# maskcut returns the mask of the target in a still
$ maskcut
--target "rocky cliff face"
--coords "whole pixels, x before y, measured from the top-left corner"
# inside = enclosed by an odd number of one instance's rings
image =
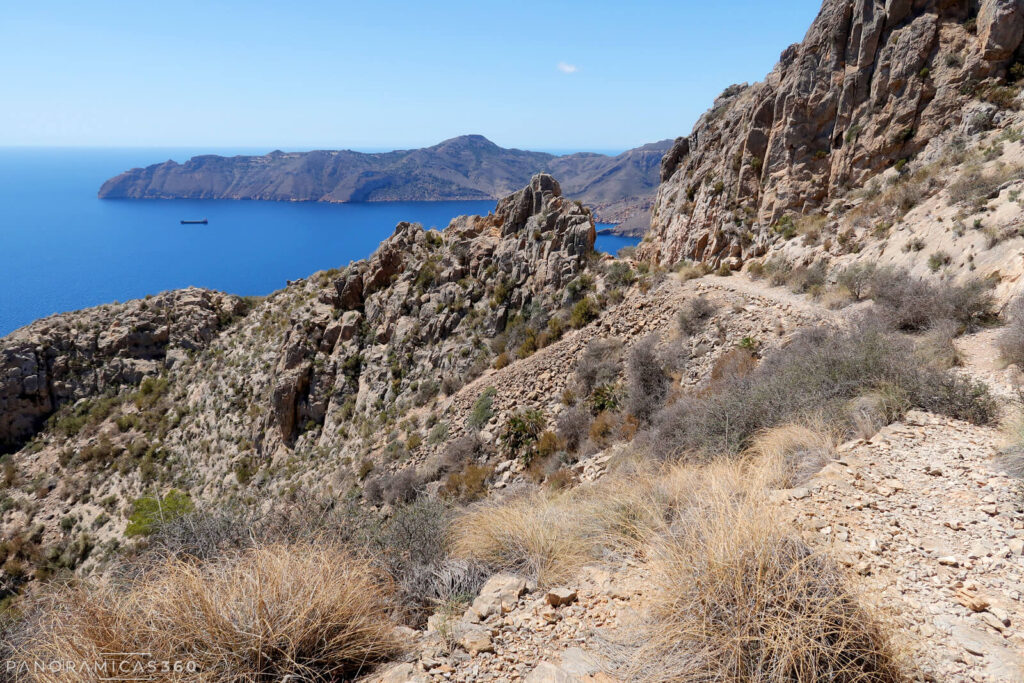
[[[775,238],[772,228],[786,215],[816,211],[874,175],[918,153],[933,140],[946,137],[985,100],[999,107],[1016,107],[1017,86],[1006,82],[1021,76],[1015,65],[1024,32],[1024,2],[1011,0],[827,0],[802,43],[786,48],[774,70],[760,84],[729,87],[697,124],[690,136],[678,139],[661,163],[662,183],[655,202],[649,236],[640,253],[663,264],[688,259],[738,267],[746,256],[762,254]]]
[[[536,172],[548,172],[561,179],[567,196],[585,201],[601,214],[602,220],[618,222],[649,208],[657,185],[660,158],[671,145],[669,140],[653,143],[614,156],[586,153],[558,156],[551,154],[502,148],[478,134],[451,139],[429,148],[373,154],[349,151],[275,152],[262,156],[223,157],[212,155],[196,156],[182,165],[172,161],[131,170],[107,181],[99,191],[100,198],[174,198],[344,202],[465,200],[499,198],[525,185]]]
[[[188,352],[205,347],[224,325],[243,312],[246,304],[239,298],[199,289],[187,289],[164,293],[148,299],[104,306],[40,320],[0,340],[0,452],[16,449],[35,434],[45,419],[63,405],[80,399],[139,384],[141,380],[171,366]]]
[[[562,289],[582,272],[593,249],[596,232],[590,211],[562,197],[559,184],[551,176],[538,175],[523,189],[499,201],[493,215],[457,217],[445,231],[424,231],[420,225],[402,223],[368,260],[349,265],[317,299],[325,314],[295,324],[288,332],[271,380],[272,409],[263,433],[254,439],[266,453],[293,443],[303,432],[320,445],[329,444],[352,415],[371,415],[383,405],[409,403],[439,390],[438,378],[458,379],[471,374],[487,355],[485,341],[504,330],[514,316],[548,315],[563,303]]]

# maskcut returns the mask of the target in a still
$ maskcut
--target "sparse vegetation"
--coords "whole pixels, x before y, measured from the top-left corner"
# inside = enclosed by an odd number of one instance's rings
[[[980,167],[969,168],[948,186],[948,196],[950,205],[966,203],[976,207],[980,207],[987,203],[991,195],[1007,182],[1022,178],[1022,169],[1005,164],[999,164],[994,168],[984,172]]]
[[[481,394],[474,403],[472,411],[467,421],[470,427],[476,429],[480,429],[486,425],[493,416],[493,400],[497,393],[495,387],[487,387]]]
[[[593,298],[588,296],[582,299],[572,306],[570,317],[570,325],[576,329],[582,328],[597,318],[600,311],[597,302]]]
[[[701,331],[708,321],[715,313],[715,307],[705,296],[698,296],[686,302],[683,307],[678,316],[678,323],[680,331],[684,334],[689,335],[693,335]]]
[[[1005,327],[1001,330],[997,343],[997,347],[1002,361],[1007,364],[1015,364],[1024,368],[1024,297],[1018,297],[1008,306],[1006,315],[1007,319]]]
[[[897,650],[892,644],[887,626],[852,593],[842,568],[826,555],[814,551],[798,538],[787,534],[750,481],[756,474],[738,469],[719,468],[688,475],[700,481],[687,482],[702,494],[679,514],[687,519],[685,527],[665,533],[653,547],[652,583],[661,599],[653,604],[648,622],[637,632],[636,649],[626,668],[633,678],[646,678],[656,667],[659,680],[761,680],[900,681],[905,679]]]
[[[917,366],[911,342],[868,322],[853,330],[842,332],[819,329],[802,332],[787,346],[767,356],[761,364],[752,370],[741,369],[713,374],[713,384],[702,396],[685,396],[656,415],[647,443],[652,451],[664,458],[706,458],[725,453],[737,453],[748,447],[756,433],[799,419],[816,416],[841,433],[854,429],[848,403],[859,396],[886,386],[906,397],[909,404],[979,423],[991,422],[996,416],[996,403],[985,387],[945,372]]]
[[[527,408],[518,412],[508,418],[500,437],[502,445],[506,452],[513,457],[520,459],[528,465],[536,454],[537,442],[546,425],[546,420],[541,412]]]
[[[564,442],[567,450],[571,452],[577,451],[586,439],[593,419],[591,412],[582,406],[572,406],[562,411],[557,418],[557,434]]]
[[[636,344],[629,352],[626,365],[627,383],[627,411],[641,422],[648,422],[664,403],[668,396],[671,381],[657,349],[658,338],[652,335],[645,338]]]
[[[876,270],[873,274],[869,291],[871,298],[880,305],[888,322],[896,329],[907,331],[924,331],[936,320],[954,320],[966,329],[974,328],[993,319],[993,302],[990,283],[976,279],[968,280],[964,284],[936,283],[914,277],[902,270],[885,268]]]
[[[167,523],[192,511],[194,506],[189,496],[181,491],[171,490],[161,498],[156,496],[149,496],[138,499],[134,502],[128,524],[125,530],[125,536],[145,536],[151,534],[159,525]]]
[[[57,588],[48,593],[31,636],[19,656],[26,661],[108,661],[119,657],[108,653],[150,652],[155,661],[195,662],[191,680],[220,681],[297,677],[307,680],[327,681],[360,673],[402,650],[389,616],[394,588],[380,570],[323,541],[315,543],[259,547],[202,564],[170,558],[122,586],[112,582],[87,583],[77,587]],[[64,672],[36,674],[38,681],[64,681]],[[123,656],[128,667],[134,662],[130,655]]]

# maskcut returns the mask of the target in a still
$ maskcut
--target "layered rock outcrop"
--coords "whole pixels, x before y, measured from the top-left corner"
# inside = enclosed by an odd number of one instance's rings
[[[1024,32],[1024,2],[1013,0],[907,0],[827,0],[802,43],[786,48],[774,70],[761,83],[729,87],[696,125],[690,136],[678,139],[662,161],[660,187],[652,214],[651,230],[639,253],[663,264],[689,259],[737,267],[747,255],[760,255],[774,239],[773,226],[786,215],[814,211],[883,170],[919,152],[934,139],[950,134],[971,112],[970,102],[984,99],[998,106],[1011,106],[1019,88],[1006,82],[1019,52]]]
[[[336,277],[319,299],[333,311],[297,320],[287,334],[272,380],[272,408],[257,442],[266,449],[293,442],[303,430],[324,426],[323,434],[334,435],[355,412],[372,412],[376,406],[416,400],[412,394],[436,392],[439,378],[461,378],[484,357],[484,341],[502,331],[514,315],[549,315],[563,304],[563,288],[582,273],[593,250],[596,229],[590,211],[577,202],[565,199],[555,178],[540,173],[525,188],[499,201],[493,215],[456,217],[444,231],[426,231],[418,224],[402,223],[368,260],[353,263]]]
[[[206,290],[192,288],[163,293],[151,298],[104,306],[42,319],[0,340],[0,452],[16,449],[35,434],[45,420],[62,405],[140,382],[143,378],[171,365],[180,354],[205,346],[221,328],[244,311],[246,305],[240,298]]]

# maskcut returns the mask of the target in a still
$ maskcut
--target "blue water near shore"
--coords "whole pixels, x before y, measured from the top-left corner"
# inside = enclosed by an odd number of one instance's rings
[[[494,201],[408,202],[341,204],[203,200],[99,200],[95,194],[104,180],[126,169],[174,158],[179,161],[210,150],[0,148],[0,336],[46,315],[193,285],[244,295],[264,295],[284,286],[287,281],[366,257],[404,220],[442,229],[456,215],[485,213],[494,209]],[[611,253],[635,243],[635,239],[599,236],[597,249]],[[180,219],[209,219],[209,225],[180,225]],[[267,150],[212,150],[217,153],[263,153]]]

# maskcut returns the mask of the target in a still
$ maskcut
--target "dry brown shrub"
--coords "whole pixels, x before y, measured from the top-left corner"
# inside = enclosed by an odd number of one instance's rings
[[[720,356],[713,365],[710,377],[712,386],[742,378],[750,374],[757,366],[757,358],[751,351],[743,348],[735,347]]]
[[[321,543],[261,546],[204,563],[171,559],[121,584],[109,580],[49,591],[19,654],[21,661],[111,661],[109,653],[151,652],[153,661],[196,662],[196,672],[160,672],[146,680],[231,681],[275,680],[285,677],[313,681],[330,681],[364,672],[402,651],[389,618],[392,586],[369,562],[357,559],[338,547]],[[37,681],[67,681],[66,672],[34,674]]]
[[[479,465],[475,463],[467,463],[462,469],[449,475],[438,492],[443,498],[456,500],[463,503],[473,502],[487,495],[488,485],[494,474],[494,467],[489,465]]]
[[[571,579],[581,566],[598,557],[609,548],[620,548],[630,539],[646,535],[647,530],[657,525],[657,506],[651,505],[649,487],[631,479],[627,487],[619,479],[569,490],[536,492],[498,501],[485,501],[459,515],[452,523],[450,541],[453,555],[481,563],[497,571],[505,571],[535,577],[541,585],[554,585]]]
[[[716,461],[704,466],[678,465],[658,470],[642,460],[617,470],[602,482],[556,493],[540,492],[479,505],[463,513],[452,527],[451,544],[456,554],[499,570],[535,575],[544,586],[570,580],[584,564],[617,552],[646,558],[653,585],[648,613],[634,632],[609,648],[623,680],[694,681],[903,681],[900,657],[887,627],[857,596],[845,571],[825,554],[814,551],[789,531],[764,493],[778,475],[777,464],[754,458]]]
[[[623,668],[629,680],[686,681],[904,681],[900,655],[892,643],[887,625],[858,599],[844,570],[827,556],[813,550],[786,529],[762,496],[763,475],[739,465],[716,464],[704,469],[677,469],[668,478],[679,510],[676,522],[651,545],[652,595],[658,595],[637,634]]]
[[[772,485],[781,488],[791,488],[803,484],[826,465],[835,457],[837,437],[835,430],[827,425],[824,420],[810,420],[802,423],[792,423],[766,430],[754,437],[749,453],[753,457],[758,458],[765,466],[770,468]]]

